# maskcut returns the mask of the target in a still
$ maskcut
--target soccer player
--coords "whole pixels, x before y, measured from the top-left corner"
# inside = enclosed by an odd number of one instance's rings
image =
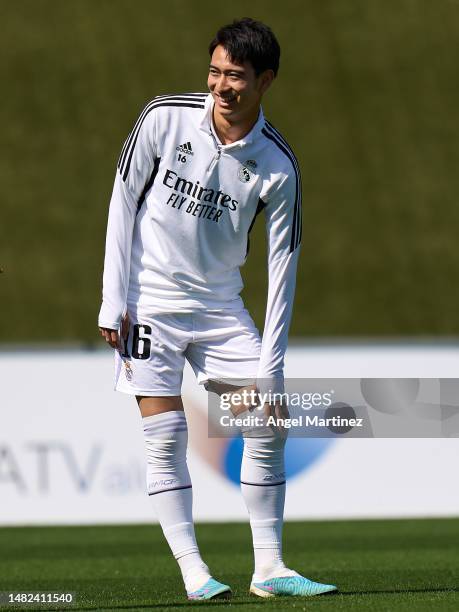
[[[189,600],[231,596],[230,587],[215,580],[201,557],[195,537],[192,514],[192,488],[186,460],[187,425],[180,393],[185,358],[191,365],[199,382],[220,394],[229,380],[253,380],[260,391],[283,391],[283,365],[292,306],[301,233],[301,185],[298,164],[287,142],[264,117],[260,101],[274,80],[279,67],[280,47],[270,28],[248,17],[221,28],[210,43],[209,92],[158,96],[145,107],[123,147],[119,160],[109,212],[99,328],[103,337],[116,351],[116,390],[135,395],[142,415],[147,458],[147,487],[166,538],[179,565]],[[240,487],[248,510],[253,538],[255,566],[249,591],[264,598],[278,595],[313,595],[333,591],[337,587],[311,582],[283,564],[281,539],[285,493],[284,435],[245,435]],[[240,271],[249,251],[249,235],[256,218],[262,211],[266,222],[269,284],[264,332],[262,340],[239,295],[242,288]],[[283,407],[266,407],[279,415]]]

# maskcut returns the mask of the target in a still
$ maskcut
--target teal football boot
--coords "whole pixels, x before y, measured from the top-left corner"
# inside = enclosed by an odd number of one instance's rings
[[[250,588],[250,593],[265,598],[279,596],[315,596],[330,593],[337,592],[337,587],[333,585],[320,583],[312,581],[302,576],[291,570],[287,570],[283,576],[273,577],[260,582],[252,581]]]
[[[221,583],[217,581],[213,578],[209,578],[209,579],[201,588],[196,591],[187,594],[189,600],[197,600],[220,599],[228,599],[232,597],[231,588],[227,585]]]

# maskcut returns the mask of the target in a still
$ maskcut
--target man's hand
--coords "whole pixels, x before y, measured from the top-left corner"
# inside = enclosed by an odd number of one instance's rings
[[[110,328],[99,327],[100,334],[111,347],[120,350],[122,350],[120,335],[118,331]],[[128,334],[130,322],[128,314],[126,313],[122,320],[121,325],[121,337],[125,340]]]
[[[264,413],[266,418],[273,416],[277,425],[272,425],[273,429],[282,437],[286,437],[288,433],[288,429],[285,428],[283,424],[284,420],[290,418],[289,412],[287,406],[279,402],[274,403],[274,404],[264,403]]]

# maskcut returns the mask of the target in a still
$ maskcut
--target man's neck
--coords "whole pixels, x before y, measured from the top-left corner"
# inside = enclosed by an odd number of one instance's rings
[[[221,143],[225,145],[233,143],[245,137],[252,129],[258,120],[259,112],[259,108],[255,109],[253,113],[242,121],[232,122],[219,114],[214,108],[212,113],[213,117],[213,124],[217,135]]]

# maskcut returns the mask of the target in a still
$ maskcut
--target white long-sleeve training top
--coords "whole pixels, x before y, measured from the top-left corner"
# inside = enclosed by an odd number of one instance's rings
[[[145,107],[125,143],[120,156],[109,211],[103,281],[103,300],[99,316],[99,326],[117,329],[126,308],[141,320],[142,315],[202,310],[241,309],[243,304],[239,294],[243,286],[239,269],[245,262],[249,248],[249,234],[258,213],[264,211],[268,244],[268,297],[258,378],[281,379],[295,288],[296,269],[301,237],[301,182],[298,164],[289,146],[276,129],[265,120],[261,108],[255,127],[242,139],[226,146],[218,141],[212,122],[213,97],[209,94],[191,93],[157,97]]]

